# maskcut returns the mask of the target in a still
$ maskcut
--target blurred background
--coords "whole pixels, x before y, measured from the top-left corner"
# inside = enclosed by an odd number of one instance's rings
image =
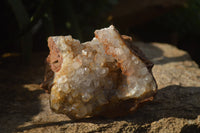
[[[49,96],[45,91],[41,89],[39,84],[43,81],[45,70],[45,59],[49,52],[46,39],[50,36],[61,35],[71,35],[82,42],[91,40],[94,36],[94,30],[97,29],[107,27],[112,24],[118,29],[121,34],[132,36],[133,41],[141,41],[147,43],[146,48],[151,48],[147,45],[153,42],[168,43],[186,51],[190,54],[192,59],[200,65],[200,0],[1,0],[0,9],[1,26],[0,47],[0,132],[11,133],[18,131],[22,132],[27,130],[41,128],[41,132],[46,131],[51,131],[51,126],[59,127],[61,132],[66,130],[63,124],[69,123],[63,115],[58,115],[52,112],[49,107]],[[141,120],[145,122],[145,128],[150,128],[146,126],[149,121],[160,119],[160,116],[165,118],[173,116],[176,122],[180,115],[181,120],[180,123],[187,118],[190,124],[199,112],[198,105],[193,104],[197,99],[198,95],[193,95],[193,90],[199,90],[192,84],[197,85],[199,77],[190,79],[189,82],[194,81],[190,83],[191,87],[178,89],[176,85],[174,88],[174,83],[182,86],[181,82],[188,81],[189,77],[185,79],[174,76],[176,70],[182,67],[173,68],[177,62],[184,65],[187,74],[191,70],[196,70],[194,64],[189,62],[187,54],[169,57],[165,57],[161,48],[153,47],[149,50],[157,51],[157,53],[151,51],[153,59],[159,63],[158,65],[162,66],[164,72],[169,67],[168,63],[174,64],[170,70],[172,75],[169,77],[168,73],[157,72],[162,75],[159,80],[167,80],[166,83],[170,80],[171,85],[161,90],[158,100],[164,96],[170,95],[170,99],[160,103],[163,104],[174,103],[172,96],[182,97],[179,99],[175,98],[177,104],[190,98],[189,102],[185,102],[185,106],[184,113],[180,113],[180,108],[174,110],[170,113],[160,108],[160,114],[153,115],[152,111],[149,112],[148,121],[139,115],[140,124]],[[140,126],[137,131],[143,131],[143,125],[135,124]],[[142,116],[147,116],[146,113],[142,114]],[[190,75],[195,76],[192,71]],[[156,104],[156,108],[161,104]],[[184,108],[181,103],[181,109]],[[164,122],[164,128],[166,127]],[[156,131],[158,126],[156,125]]]
[[[33,59],[31,54],[39,52],[48,52],[47,41],[47,37],[55,35],[67,35],[71,34],[74,38],[81,40],[81,42],[88,41],[93,38],[95,29],[106,27],[113,23],[120,32],[120,33],[132,36],[134,41],[157,42],[169,43],[176,46],[181,49],[186,50],[196,62],[200,65],[200,51],[199,53],[200,45],[200,0],[2,0],[0,6],[1,29],[0,52],[0,66],[10,61],[20,63],[28,64]]]

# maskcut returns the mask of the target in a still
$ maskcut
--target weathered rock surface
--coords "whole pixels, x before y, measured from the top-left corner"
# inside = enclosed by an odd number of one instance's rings
[[[167,44],[151,43],[153,44],[146,44],[139,42],[135,42],[135,43],[155,65],[153,69],[153,73],[158,84],[158,92],[155,98],[152,102],[146,104],[140,108],[132,115],[115,119],[109,119],[93,118],[76,121],[72,121],[64,115],[59,115],[52,112],[49,107],[49,95],[39,88],[39,84],[43,79],[43,60],[46,55],[36,54],[35,59],[32,66],[28,68],[24,68],[20,66],[15,65],[15,69],[13,69],[13,63],[9,64],[10,67],[5,67],[2,65],[0,70],[1,74],[0,81],[0,132],[151,132],[149,133],[158,132],[200,132],[200,70],[195,62],[192,61],[187,53],[172,46]]]

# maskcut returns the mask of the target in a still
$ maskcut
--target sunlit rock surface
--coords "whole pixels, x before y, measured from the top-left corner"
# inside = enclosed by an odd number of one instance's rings
[[[141,51],[131,43],[131,38],[127,36],[121,36],[113,26],[95,31],[95,36],[92,41],[83,43],[81,43],[70,36],[59,36],[49,37],[48,41],[48,45],[50,49],[50,53],[47,59],[48,65],[46,69],[45,79],[42,85],[42,87],[48,90],[51,94],[50,101],[50,105],[53,111],[65,114],[72,119],[77,119],[94,116],[116,117],[124,115],[133,111],[137,108],[139,104],[145,101],[151,100],[157,90],[157,86],[151,71],[153,64],[145,58]]]

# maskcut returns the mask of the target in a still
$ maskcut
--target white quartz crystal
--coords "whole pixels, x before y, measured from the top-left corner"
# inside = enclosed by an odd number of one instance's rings
[[[95,36],[91,42],[80,43],[79,41],[74,39],[70,36],[58,36],[52,37],[57,48],[58,48],[63,60],[60,71],[54,73],[53,85],[51,89],[51,95],[50,99],[51,107],[55,112],[59,113],[63,113],[69,116],[70,118],[75,119],[83,118],[99,114],[107,108],[103,109],[104,105],[117,104],[117,101],[124,101],[130,99],[137,99],[141,100],[149,97],[156,93],[156,84],[154,79],[150,71],[139,57],[129,49],[120,35],[114,26],[110,26],[110,27],[95,31]]]

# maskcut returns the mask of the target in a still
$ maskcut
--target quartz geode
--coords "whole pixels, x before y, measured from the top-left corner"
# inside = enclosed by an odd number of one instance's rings
[[[95,31],[95,36],[92,41],[88,42],[82,43],[70,36],[59,36],[49,37],[48,42],[50,53],[47,59],[47,65],[45,77],[42,87],[46,89],[50,92],[50,105],[52,110],[56,112],[65,114],[72,119],[77,119],[94,116],[117,117],[129,113],[135,110],[141,102],[150,100],[153,97],[157,90],[157,86],[151,71],[153,64],[145,58],[142,52],[136,47],[132,43],[131,37],[125,36],[121,36],[112,24],[110,27]]]

